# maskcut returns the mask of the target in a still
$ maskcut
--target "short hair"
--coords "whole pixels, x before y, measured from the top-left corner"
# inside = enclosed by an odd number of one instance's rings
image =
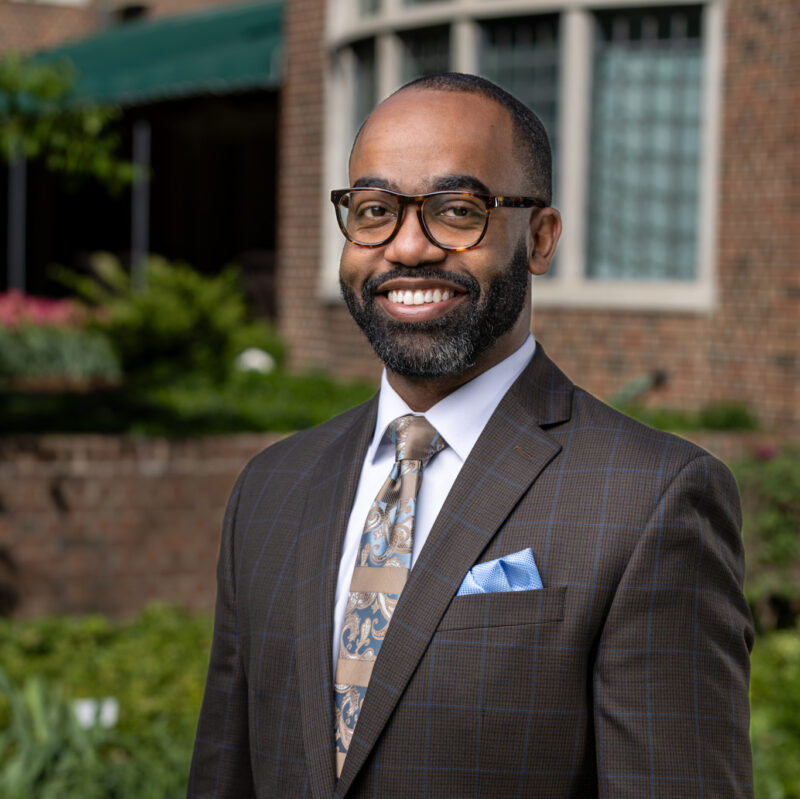
[[[488,79],[472,74],[448,72],[424,76],[411,81],[400,88],[394,94],[411,89],[460,92],[480,95],[496,102],[508,112],[513,125],[516,154],[519,158],[534,197],[548,207],[552,200],[552,159],[550,143],[544,125],[535,113],[514,96]]]

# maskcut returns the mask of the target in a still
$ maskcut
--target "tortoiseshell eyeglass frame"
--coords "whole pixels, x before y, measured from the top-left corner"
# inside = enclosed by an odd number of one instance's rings
[[[365,248],[374,248],[386,245],[394,238],[402,224],[405,206],[415,204],[417,216],[422,230],[427,239],[437,247],[450,252],[463,252],[477,247],[483,239],[488,228],[490,212],[495,208],[501,207],[518,208],[543,208],[547,205],[536,198],[521,196],[512,196],[492,195],[462,190],[444,190],[415,195],[409,195],[378,187],[353,187],[342,189],[332,190],[330,197],[335,207],[337,221],[345,238],[352,243]],[[428,229],[423,212],[425,201],[429,198],[442,195],[460,195],[478,199],[485,203],[487,213],[483,229],[476,241],[468,246],[451,246],[440,243]],[[399,203],[399,212],[393,229],[387,237],[381,241],[368,243],[354,240],[347,230],[340,212],[340,203],[343,197],[351,192],[378,191],[396,198]]]

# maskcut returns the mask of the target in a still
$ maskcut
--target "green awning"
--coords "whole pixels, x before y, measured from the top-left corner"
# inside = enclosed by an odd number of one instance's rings
[[[278,87],[283,75],[282,28],[283,0],[265,0],[259,4],[220,9],[153,21],[132,22],[105,30],[90,38],[39,54],[38,60],[70,59],[78,69],[79,76],[75,89],[75,99],[126,105],[139,104],[203,93],[225,93],[238,90]]]

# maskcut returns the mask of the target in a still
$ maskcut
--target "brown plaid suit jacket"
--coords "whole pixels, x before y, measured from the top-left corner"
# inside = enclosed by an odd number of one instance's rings
[[[342,540],[377,408],[374,400],[310,431],[287,438],[256,457],[239,477],[227,510],[218,569],[218,597],[211,662],[190,777],[189,796],[203,799],[390,797],[553,797],[751,797],[752,793],[748,722],[748,655],[752,642],[751,619],[742,594],[743,563],[737,491],[728,469],[694,445],[633,422],[571,384],[539,348],[530,365],[500,403],[453,486],[399,602],[375,668],[340,781],[335,781],[331,649],[334,594]],[[457,597],[456,591],[470,567],[531,546],[545,586],[542,590]]]

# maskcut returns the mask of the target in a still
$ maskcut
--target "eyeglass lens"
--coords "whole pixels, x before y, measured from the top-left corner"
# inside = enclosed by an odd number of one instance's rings
[[[423,201],[422,208],[425,225],[430,236],[437,244],[447,247],[468,247],[476,243],[483,234],[488,218],[485,202],[468,194],[455,192],[429,196]],[[397,227],[401,212],[401,200],[393,194],[377,190],[354,191],[344,194],[337,207],[343,226],[353,242],[365,244],[379,244],[389,239]]]

